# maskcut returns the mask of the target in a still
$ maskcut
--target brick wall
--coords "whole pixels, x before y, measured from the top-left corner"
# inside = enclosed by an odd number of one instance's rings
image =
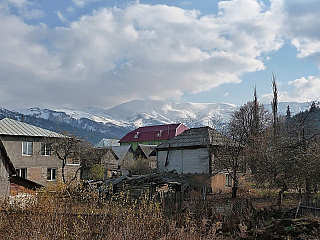
[[[32,181],[36,182],[42,185],[44,185],[45,182],[43,180],[42,168],[40,167],[30,167],[32,168],[28,168],[27,175],[28,177],[27,178]]]

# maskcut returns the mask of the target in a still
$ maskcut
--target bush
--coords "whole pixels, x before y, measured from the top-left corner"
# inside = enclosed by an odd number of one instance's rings
[[[151,170],[149,164],[150,164],[148,159],[142,158],[140,155],[137,159],[130,163],[127,167],[127,169],[131,171],[132,174],[138,174],[136,175],[143,174],[147,174],[151,173]]]
[[[105,170],[103,166],[102,168],[102,166],[98,164],[94,164],[90,170],[89,175],[90,179],[93,180],[103,180],[105,177]]]

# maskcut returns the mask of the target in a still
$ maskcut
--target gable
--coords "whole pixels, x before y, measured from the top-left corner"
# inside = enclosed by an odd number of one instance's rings
[[[133,155],[133,149],[132,151],[131,145],[126,145],[128,146],[116,146],[112,147],[113,152],[115,153],[118,158],[118,161],[121,162],[122,162],[125,157],[128,153],[132,153]]]
[[[156,145],[147,145],[139,144],[138,149],[137,147],[136,152],[139,151],[147,158],[148,158],[152,151],[155,149]]]

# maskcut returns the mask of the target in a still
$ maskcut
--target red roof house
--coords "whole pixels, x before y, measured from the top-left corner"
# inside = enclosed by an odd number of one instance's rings
[[[119,141],[120,145],[127,145],[131,144],[132,148],[135,150],[139,144],[154,145],[158,145],[178,135],[186,130],[190,129],[181,123],[176,123],[178,124],[173,124],[161,125],[141,127],[136,129],[132,131],[127,134]]]

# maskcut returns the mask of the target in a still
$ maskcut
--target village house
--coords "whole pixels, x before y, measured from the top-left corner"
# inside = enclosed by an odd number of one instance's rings
[[[118,158],[118,168],[121,169],[125,169],[126,167],[127,166],[132,164],[134,160],[134,151],[131,146],[132,145],[126,145],[122,146],[115,146],[111,147],[113,151],[116,155]]]
[[[109,147],[111,146],[99,147],[95,148],[95,162],[90,162],[85,159],[81,159],[83,163],[81,169],[81,180],[90,180],[90,171],[93,165],[94,164],[98,164],[102,166],[105,170],[105,179],[112,178],[116,176],[122,176],[123,172],[127,172],[125,168],[134,162],[134,152],[130,145],[126,146],[115,146]]]
[[[96,147],[109,147],[120,146],[119,140],[118,139],[114,139],[104,138],[100,140],[96,145]]]
[[[150,145],[138,144],[138,146],[134,153],[134,155],[135,159],[142,158],[140,159],[145,159],[147,160],[149,164],[148,166],[151,172],[155,170],[157,167],[157,162],[156,155],[150,154],[153,153],[157,145]]]
[[[62,161],[55,156],[51,154],[50,146],[46,143],[46,139],[55,138],[59,138],[66,137],[61,134],[28,124],[7,118],[0,120],[0,137],[8,155],[14,167],[17,176],[31,181],[43,186],[46,186],[51,183],[55,183],[56,181],[61,180],[61,175]],[[66,176],[74,176],[79,168],[81,164],[72,159],[72,163],[66,163],[65,171]]]
[[[231,146],[234,142],[219,132],[209,127],[202,127],[198,128],[192,128],[183,132],[183,133],[156,147],[157,163],[158,170],[159,172],[176,170],[179,174],[205,175],[211,187],[214,192],[225,191],[231,191],[232,181],[228,171],[224,167],[218,160],[228,157],[228,153],[223,153],[223,156],[215,156],[215,149],[219,149],[219,153],[226,147]]]
[[[0,156],[1,160],[0,169],[0,198],[8,197],[10,193],[10,177],[13,177],[11,176],[16,175],[16,172],[14,167],[8,156],[5,148],[0,138]]]
[[[152,126],[140,127],[130,132],[123,137],[119,142],[121,146],[126,145],[131,145],[134,151],[138,146],[138,144],[151,145],[158,145],[180,134],[189,128],[184,125],[180,123],[175,124],[159,125]]]
[[[113,150],[109,147],[100,147],[94,149],[95,155],[95,161],[93,162],[85,160],[87,159],[82,159],[82,164],[80,178],[83,180],[89,180],[90,178],[90,171],[94,164],[96,164],[100,165],[104,168],[105,172],[105,179],[111,178],[117,175],[117,172],[119,168],[118,161],[119,159]]]

